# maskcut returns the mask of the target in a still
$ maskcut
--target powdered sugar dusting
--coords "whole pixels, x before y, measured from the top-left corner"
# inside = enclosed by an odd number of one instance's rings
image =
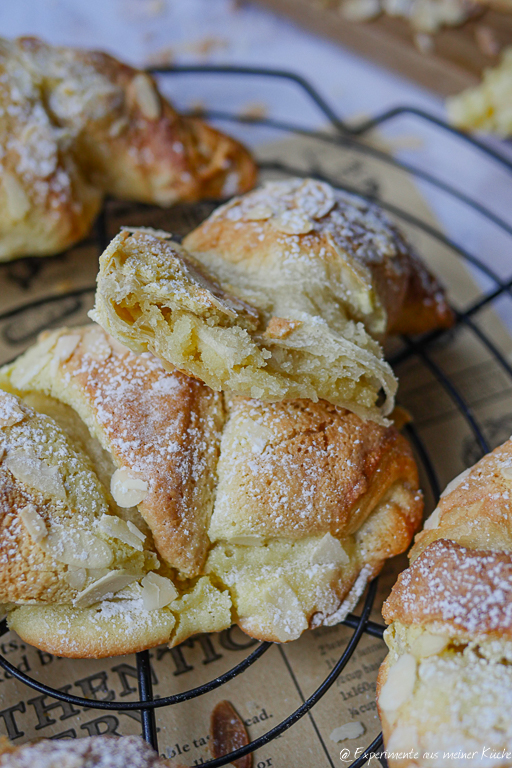
[[[168,765],[147,743],[137,736],[110,737],[102,736],[84,738],[52,740],[43,740],[33,744],[24,744],[15,751],[0,758],[1,765],[10,768],[50,768],[57,765],[68,766],[74,768],[131,768],[164,768]]]
[[[166,371],[158,360],[149,353],[139,355],[114,349],[108,359],[98,360],[82,345],[77,353],[61,367],[65,388],[78,389],[85,406],[83,418],[113,455],[115,463],[148,484],[140,509],[152,529],[157,546],[168,562],[186,570],[190,568],[189,559],[206,550],[207,540],[205,528],[211,502],[205,490],[213,480],[211,473],[216,464],[221,396],[210,391],[201,383],[190,379],[177,371]],[[97,327],[97,331],[108,344],[108,336]],[[94,415],[91,423],[90,408]]]
[[[292,235],[302,235],[302,245],[307,247],[309,232],[314,236],[329,235],[343,251],[365,263],[377,263],[402,254],[408,249],[401,236],[380,208],[358,196],[337,190],[325,183],[313,179],[297,179],[269,182],[259,189],[233,201],[218,209],[209,220],[225,218],[235,222],[242,221],[248,223],[252,221],[253,211],[268,211],[270,215],[259,214],[262,219],[275,226],[279,232],[290,237],[283,239],[283,244],[291,247],[294,243]],[[392,262],[392,269],[400,269],[400,262]],[[290,253],[298,257],[298,249],[291,248]],[[261,227],[260,219],[251,224],[255,227]]]
[[[397,619],[404,623],[411,624],[435,622],[445,622],[457,631],[462,631],[473,635],[497,632],[512,637],[512,555],[507,553],[468,549],[452,541],[440,539],[429,545],[425,550],[400,577],[384,607],[383,614],[387,622]]]

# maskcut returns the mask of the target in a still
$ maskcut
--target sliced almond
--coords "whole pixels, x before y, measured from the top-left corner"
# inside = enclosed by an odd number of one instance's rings
[[[451,481],[448,484],[445,489],[441,494],[441,498],[443,498],[449,494],[456,489],[471,472],[472,468],[468,468],[462,472]]]
[[[424,658],[441,653],[448,645],[450,641],[450,637],[435,634],[425,631],[417,637],[415,641],[412,644],[410,649],[412,654],[418,659]]]
[[[149,611],[163,608],[171,603],[179,596],[179,592],[171,580],[151,572],[144,577],[141,583],[143,588],[142,595],[145,609]]]
[[[379,705],[384,710],[397,710],[403,703],[409,699],[413,692],[416,676],[417,663],[415,657],[411,654],[403,654],[389,670],[387,679],[381,690],[379,698]]]
[[[87,573],[86,569],[80,568],[76,569],[70,568],[64,575],[65,580],[72,589],[81,590],[84,586],[87,579]]]
[[[500,472],[503,477],[508,481],[512,481],[512,466],[502,466],[504,467],[500,467]]]
[[[341,12],[344,18],[352,22],[358,22],[370,20],[374,18],[380,14],[382,10],[380,4],[380,0],[345,0],[341,6]]]
[[[11,376],[12,383],[18,389],[25,389],[27,386],[52,359],[50,352],[55,345],[57,338],[54,333],[44,332],[39,335],[37,344],[32,347],[14,363]]]
[[[111,479],[111,492],[114,499],[119,506],[123,508],[129,508],[140,504],[147,496],[149,487],[147,482],[136,476],[127,469],[121,468],[114,472]]]
[[[68,565],[90,569],[107,568],[112,564],[113,554],[107,543],[88,531],[65,528],[59,528],[51,531],[44,543],[47,550],[56,560]]]
[[[14,364],[12,377],[12,381],[16,389],[24,390],[27,386],[52,359],[49,354],[28,354],[22,357]]]
[[[99,522],[99,529],[106,535],[119,540],[138,551],[143,551],[143,546],[142,542],[145,537],[134,525],[126,522],[116,516],[103,514]],[[143,537],[142,539],[129,528],[130,524]]]
[[[239,444],[244,447],[250,447],[253,453],[261,454],[272,439],[274,432],[264,425],[259,423],[247,415],[239,420],[237,427],[237,435]]]
[[[103,567],[105,568],[87,568],[87,576],[96,581],[102,578],[110,572],[109,568]]]
[[[112,355],[112,349],[105,334],[98,328],[93,328],[85,332],[82,338],[82,345],[86,353],[95,360],[99,362],[104,362]]]
[[[240,188],[240,175],[238,171],[233,170],[227,173],[225,177],[222,189],[222,197],[231,197],[239,192]]]
[[[210,747],[213,758],[220,758],[240,748],[249,744],[250,740],[244,722],[229,701],[220,701],[212,711],[210,722]],[[235,768],[251,768],[253,757],[249,754],[232,762]]]
[[[145,541],[146,537],[146,535],[141,531],[137,527],[133,522],[129,521],[127,521],[127,525],[132,534],[136,536],[141,542]]]
[[[322,537],[313,550],[310,561],[312,565],[325,565],[338,566],[348,564],[350,560],[340,541],[334,537],[329,532]]]
[[[14,476],[19,481],[41,492],[44,496],[63,501],[66,501],[66,491],[58,468],[49,466],[45,461],[41,460],[27,450],[8,452],[4,464]]]
[[[250,208],[243,211],[243,219],[247,221],[258,221],[267,220],[272,217],[273,211],[268,205],[262,204],[257,204]]]
[[[440,507],[436,508],[425,522],[424,526],[424,530],[429,530],[434,529],[438,527],[440,523]]]
[[[130,84],[130,90],[137,105],[145,118],[152,121],[156,120],[160,116],[161,110],[161,106],[160,99],[150,78],[145,73],[139,73],[133,79]]]
[[[59,337],[55,346],[52,352],[51,370],[52,376],[56,375],[60,364],[68,361],[81,340],[81,336],[78,334],[66,334]]]
[[[19,404],[17,398],[5,392],[0,392],[0,427],[9,427],[21,421],[25,415]]]
[[[30,504],[19,511],[19,516],[30,537],[35,543],[39,543],[41,541],[47,536],[48,532],[46,524],[43,518],[38,513],[34,505]]]
[[[20,182],[15,176],[5,170],[2,175],[2,182],[6,196],[7,208],[10,219],[14,222],[21,221],[26,215],[30,209],[30,201],[23,187]]]
[[[311,179],[307,179],[298,189],[296,195],[297,204],[301,212],[314,219],[321,219],[331,211],[335,204],[335,197],[333,188],[327,183]],[[365,2],[378,2],[378,0],[362,0]]]
[[[103,599],[108,595],[113,595],[136,581],[137,577],[122,570],[117,570],[110,572],[98,580],[94,582],[81,592],[77,596],[73,603],[76,607],[87,607],[96,603]]]
[[[275,583],[262,594],[261,600],[269,621],[271,630],[280,642],[284,642],[297,639],[308,626],[307,621],[296,594],[286,582],[281,579]]]
[[[109,131],[109,135],[114,138],[120,135],[129,125],[129,121],[127,117],[123,116],[114,122],[110,127]]]
[[[365,733],[366,729],[363,723],[359,721],[350,721],[334,729],[329,736],[330,740],[336,743],[339,743],[345,740],[351,740],[357,738]]]
[[[312,231],[314,227],[314,225],[310,218],[294,210],[287,210],[272,219],[272,224],[277,230],[286,234],[295,235],[306,234]]]

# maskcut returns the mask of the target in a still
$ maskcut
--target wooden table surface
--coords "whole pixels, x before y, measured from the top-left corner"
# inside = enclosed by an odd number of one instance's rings
[[[484,55],[477,45],[475,34],[476,29],[482,25],[490,28],[501,45],[512,45],[512,15],[486,9],[477,17],[470,19],[461,27],[445,28],[435,35],[435,49],[427,54],[419,52],[414,42],[414,33],[407,20],[381,15],[378,19],[368,22],[349,22],[335,9],[323,8],[310,0],[256,0],[263,6],[286,15],[308,29],[324,35],[444,96],[456,93],[464,88],[477,83],[484,68],[495,65],[499,59]]]

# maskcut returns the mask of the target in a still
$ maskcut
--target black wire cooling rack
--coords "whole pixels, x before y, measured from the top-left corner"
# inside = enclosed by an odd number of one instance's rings
[[[468,147],[507,174],[512,173],[512,161],[490,146],[458,131],[427,112],[412,107],[397,107],[355,125],[346,124],[307,81],[293,73],[262,68],[230,66],[186,66],[171,68],[154,68],[150,72],[163,78],[193,74],[202,76],[215,75],[227,78],[233,76],[292,82],[320,110],[330,126],[329,131],[311,131],[286,122],[267,118],[253,119],[226,112],[209,112],[204,116],[214,119],[276,130],[286,135],[308,136],[325,143],[376,158],[431,186],[493,226],[504,236],[512,239],[512,226],[488,206],[434,173],[399,160],[360,139],[378,126],[386,126],[403,117],[411,118],[457,140],[460,146]],[[512,386],[512,368],[505,355],[478,322],[479,314],[503,297],[512,298],[512,258],[510,277],[504,279],[487,263],[428,222],[418,219],[402,208],[387,202],[373,192],[366,197],[376,200],[396,218],[441,243],[452,256],[466,262],[489,287],[467,306],[456,311],[455,330],[431,332],[420,338],[403,338],[402,348],[389,360],[395,369],[414,358],[429,370],[465,421],[472,436],[472,462],[490,449],[484,425],[480,422],[459,385],[436,360],[433,352],[443,339],[463,327],[472,333],[487,350]],[[39,682],[18,669],[0,655],[0,666],[11,675],[42,694],[79,707],[129,712],[135,710],[141,713],[142,735],[154,748],[158,749],[155,711],[201,696],[224,685],[260,660],[271,646],[265,642],[260,644],[244,660],[217,678],[192,689],[160,698],[153,696],[150,655],[148,651],[137,653],[137,664],[139,700],[129,702],[117,700],[103,701],[74,696]],[[359,615],[349,614],[343,623],[353,631],[341,656],[321,685],[294,711],[276,726],[246,746],[220,758],[209,760],[201,765],[217,768],[260,748],[285,732],[314,707],[334,683],[349,661],[364,633],[381,639],[385,627],[369,619],[377,588],[376,579],[369,587]],[[0,314],[0,333],[3,323],[16,321],[26,312],[66,299],[77,299],[94,291],[94,285],[77,290],[44,297]],[[434,503],[439,499],[440,483],[427,449],[412,422],[405,428],[423,468]],[[302,169],[292,168],[284,162],[261,163],[263,170],[295,175],[312,175],[341,188],[362,193],[319,173],[317,168]],[[383,749],[380,733],[350,768],[358,768],[366,763],[370,754]],[[106,211],[96,225],[96,241],[100,251],[108,244]],[[5,620],[0,626],[0,635],[8,632]],[[384,767],[386,763],[383,755],[379,760]]]

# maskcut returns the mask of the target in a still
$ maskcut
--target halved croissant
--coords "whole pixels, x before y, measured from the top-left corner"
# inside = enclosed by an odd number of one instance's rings
[[[165,234],[142,230],[120,233],[101,256],[95,310],[91,316],[124,344],[137,351],[145,349],[214,388],[273,402],[296,398],[323,399],[383,424],[391,411],[397,382],[378,342],[386,333],[403,332],[415,333],[452,324],[453,317],[438,283],[412,252],[401,235],[378,207],[315,180],[295,179],[273,183],[225,205],[185,238],[183,248],[165,239]]]

